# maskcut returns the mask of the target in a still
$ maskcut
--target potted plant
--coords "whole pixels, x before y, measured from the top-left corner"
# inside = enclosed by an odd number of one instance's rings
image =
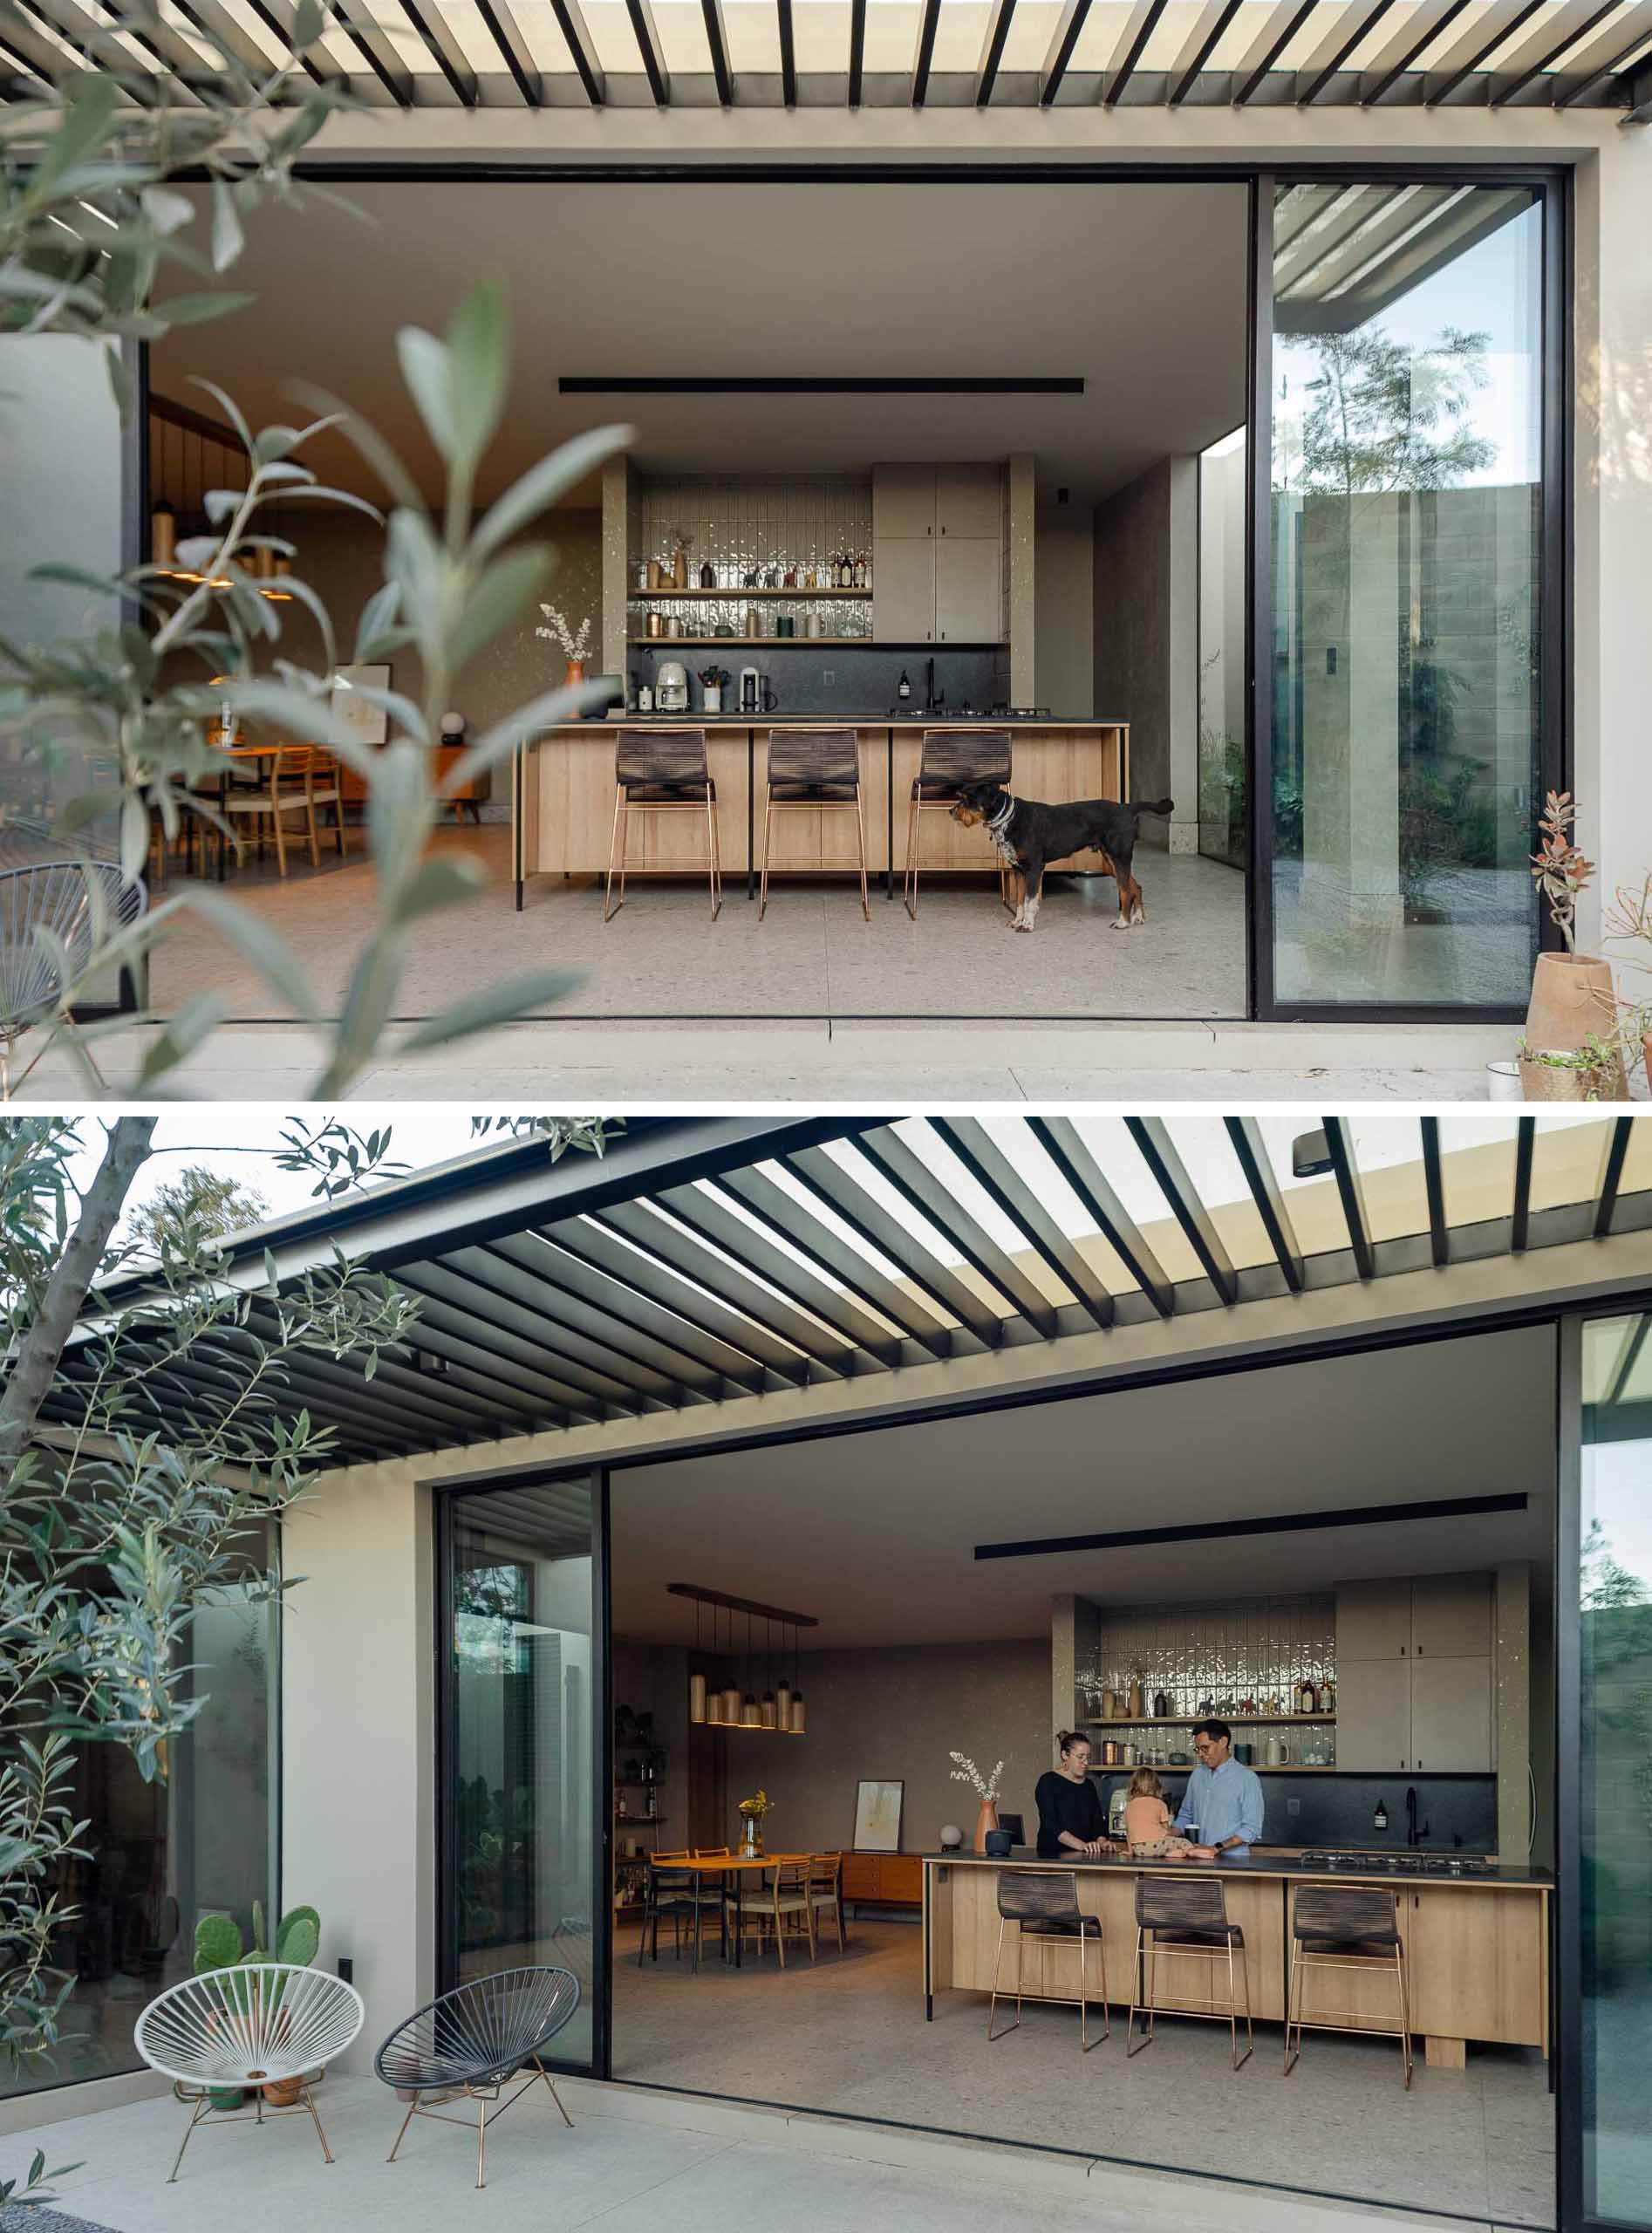
[[[319,1918],[314,1907],[298,1907],[283,1916],[277,1927],[273,1951],[265,1949],[263,1903],[253,1902],[253,1946],[246,1950],[239,1924],[232,1915],[219,1914],[202,1915],[195,1926],[194,1969],[196,1975],[246,1965],[272,1962],[309,1967],[318,1951]],[[303,2083],[302,2076],[267,2083],[260,2089],[272,2107],[291,2107],[297,2101]],[[232,2111],[241,2106],[248,2090],[236,2086],[208,2088],[208,2103],[213,2109]]]
[[[1532,873],[1564,942],[1565,952],[1540,953],[1537,960],[1523,1046],[1539,1056],[1583,1051],[1590,1041],[1615,1037],[1617,1009],[1610,963],[1600,956],[1577,953],[1574,946],[1577,900],[1594,878],[1594,865],[1576,844],[1571,830],[1577,809],[1570,794],[1550,792],[1539,823],[1542,843],[1531,859]]]
[[[952,1779],[966,1782],[975,1790],[980,1802],[973,1849],[978,1854],[985,1854],[986,1833],[998,1828],[997,1799],[1004,1761],[1000,1759],[989,1775],[984,1778],[972,1759],[955,1750],[948,1755],[952,1761]]]
[[[556,608],[543,603],[539,608],[550,625],[536,626],[535,632],[537,637],[557,641],[562,646],[567,663],[564,680],[567,686],[573,687],[587,679],[584,661],[590,646],[591,623],[589,615],[582,621],[576,634],[565,616]]]
[[[739,1851],[742,1857],[759,1858],[764,1854],[763,1820],[775,1805],[763,1788],[739,1802],[739,1812],[742,1819],[741,1838]]]
[[[1592,1033],[1580,1048],[1537,1048],[1523,1039],[1518,1055],[1523,1100],[1529,1101],[1597,1102],[1624,1099],[1627,1091],[1621,1048],[1614,1033],[1602,1038]]]

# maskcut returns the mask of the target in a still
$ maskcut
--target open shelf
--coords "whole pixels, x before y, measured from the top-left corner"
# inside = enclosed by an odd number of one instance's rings
[[[1219,1718],[1243,1727],[1335,1726],[1337,1717],[1334,1714],[1270,1715],[1242,1712],[1237,1709],[1219,1713],[1180,1715],[1164,1717],[1089,1717],[1082,1725],[1093,1729],[1188,1727],[1200,1719]]]
[[[629,645],[655,647],[681,645],[720,648],[801,648],[838,645],[873,646],[874,638],[864,636],[835,636],[780,638],[718,637],[695,636],[665,637],[631,636],[627,638]]]
[[[696,587],[674,588],[662,585],[659,589],[630,589],[628,598],[638,600],[665,599],[806,601],[870,599],[874,592],[870,587],[777,588],[732,587],[709,589]]]

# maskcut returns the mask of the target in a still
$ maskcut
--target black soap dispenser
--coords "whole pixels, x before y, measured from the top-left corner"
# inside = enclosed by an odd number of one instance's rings
[[[898,686],[898,700],[903,708],[910,704],[911,694],[911,687],[907,673],[902,669]]]
[[[1389,1817],[1384,1799],[1379,1798],[1374,1813],[1373,1820],[1374,1828],[1380,1833],[1386,1834],[1389,1827]]]

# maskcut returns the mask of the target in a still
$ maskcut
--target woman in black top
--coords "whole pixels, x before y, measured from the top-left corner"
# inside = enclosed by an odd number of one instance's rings
[[[1039,1813],[1037,1851],[1040,1858],[1095,1857],[1112,1849],[1105,1835],[1106,1823],[1099,1795],[1089,1777],[1090,1741],[1083,1732],[1063,1731],[1059,1734],[1060,1765],[1041,1776],[1034,1790]]]

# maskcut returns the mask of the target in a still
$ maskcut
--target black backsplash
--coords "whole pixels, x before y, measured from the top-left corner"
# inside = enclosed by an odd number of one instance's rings
[[[1421,1844],[1428,1849],[1450,1851],[1460,1839],[1462,1851],[1491,1853],[1497,1846],[1497,1782],[1494,1775],[1364,1775],[1313,1773],[1273,1773],[1261,1778],[1266,1806],[1264,1843],[1308,1847],[1404,1848],[1407,1842],[1406,1790],[1416,1790]],[[1159,1772],[1172,1813],[1179,1806],[1186,1772]],[[1116,1785],[1128,1785],[1130,1772],[1108,1770],[1096,1774],[1104,1808]],[[1376,1829],[1372,1820],[1380,1799],[1389,1814],[1387,1832]],[[1519,1854],[1503,1857],[1517,1865],[1526,1857]]]
[[[629,650],[629,670],[632,686],[652,683],[658,660],[678,658],[688,671],[692,709],[699,711],[704,700],[699,673],[714,664],[727,669],[734,679],[724,691],[724,713],[738,711],[738,679],[742,666],[754,666],[766,676],[774,693],[775,713],[880,716],[897,705],[898,679],[904,669],[911,686],[911,709],[917,715],[925,712],[925,659],[934,657],[937,686],[950,710],[967,705],[982,712],[1008,697],[1008,653],[1005,646],[929,652],[919,647],[827,645],[798,639],[785,644],[770,638],[754,642],[736,638],[715,646],[675,645],[668,639]]]

